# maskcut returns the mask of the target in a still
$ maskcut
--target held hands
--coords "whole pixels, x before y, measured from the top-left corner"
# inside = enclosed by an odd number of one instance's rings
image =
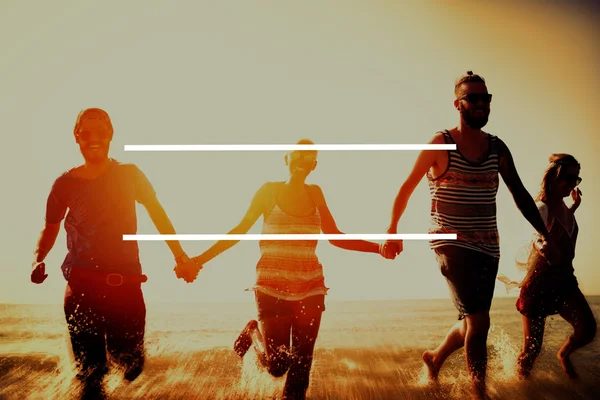
[[[45,273],[45,264],[44,262],[40,262],[34,261],[32,264],[32,269],[31,276],[30,278],[32,283],[39,284],[43,283],[48,276],[49,275]]]
[[[403,251],[403,244],[402,240],[389,240],[384,243],[380,245],[379,252],[380,255],[387,259],[393,259]]]
[[[173,268],[178,279],[184,279],[185,282],[190,283],[194,282],[198,275],[200,270],[202,269],[202,265],[198,264],[195,259],[190,259],[185,253],[177,258],[176,257],[176,261],[177,265]]]

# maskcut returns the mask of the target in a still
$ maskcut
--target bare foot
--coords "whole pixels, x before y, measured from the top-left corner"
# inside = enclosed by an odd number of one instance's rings
[[[517,364],[517,374],[519,379],[526,379],[530,377],[531,371],[533,367],[533,366],[531,362],[528,358],[524,356],[520,356],[518,359]]]
[[[435,361],[435,357],[433,352],[431,351],[426,351],[422,354],[422,358],[424,362],[428,369],[428,373],[429,379],[433,381],[437,381],[440,368],[440,367]]]
[[[254,331],[258,329],[258,322],[255,320],[250,320],[247,324],[242,332],[236,340],[234,344],[234,350],[242,359],[253,343],[252,336]]]
[[[572,363],[571,364],[570,356],[566,355],[562,355],[560,352],[556,355],[561,364],[563,371],[569,378],[573,379],[577,379],[578,375],[575,370]]]

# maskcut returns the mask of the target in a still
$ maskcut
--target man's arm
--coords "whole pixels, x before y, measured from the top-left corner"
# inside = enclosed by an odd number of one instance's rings
[[[45,264],[44,262],[45,258],[52,248],[58,235],[60,228],[60,223],[46,223],[40,235],[34,254],[34,260],[32,263],[32,269],[30,278],[33,283],[39,284],[43,283],[48,276],[45,270]]]
[[[158,199],[155,191],[152,185],[144,173],[136,166],[132,164],[136,194],[135,195],[136,201],[144,206],[157,230],[161,235],[172,235],[176,234],[175,230],[170,220]],[[166,242],[175,259],[177,264],[188,261],[187,256],[182,247],[179,241],[166,241]]]
[[[53,184],[46,202],[45,224],[40,234],[34,253],[34,260],[32,264],[31,281],[37,284],[41,284],[48,276],[45,272],[45,267],[44,260],[55,244],[60,229],[61,223],[65,215],[68,208],[63,196],[65,188],[60,177]]]
[[[547,241],[549,234],[539,212],[538,208],[533,199],[522,183],[517,171],[510,151],[506,145],[502,140],[498,139],[498,146],[500,162],[499,172],[512,195],[517,207],[522,214],[540,235]]]
[[[168,216],[156,196],[153,197],[144,202],[143,204],[156,228],[159,233],[163,235],[172,235],[176,234],[175,230]],[[179,260],[185,253],[179,241],[175,240],[166,242],[173,255],[176,260]]]
[[[34,259],[34,263],[40,263],[44,261],[48,253],[50,252],[54,245],[60,230],[60,222],[58,223],[46,223],[42,230],[35,249],[34,253],[35,257]]]
[[[419,155],[410,174],[401,187],[394,201],[390,225],[387,230],[387,234],[396,234],[399,221],[407,206],[410,197],[423,177],[436,162],[438,158],[439,150],[423,150]],[[430,140],[429,144],[445,144],[444,137],[442,133],[438,133]]]

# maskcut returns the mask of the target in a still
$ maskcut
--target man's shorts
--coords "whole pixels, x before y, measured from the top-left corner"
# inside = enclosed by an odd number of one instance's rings
[[[499,266],[499,259],[481,252],[453,245],[446,245],[434,249],[441,272],[447,281],[453,302],[459,313],[458,319],[462,320],[468,315],[490,310]]]

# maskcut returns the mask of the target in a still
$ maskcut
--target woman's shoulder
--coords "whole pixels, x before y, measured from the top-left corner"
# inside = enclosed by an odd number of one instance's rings
[[[259,190],[273,190],[285,184],[285,182],[283,181],[268,181],[264,183],[263,183],[260,188]]]
[[[549,228],[552,224],[552,220],[551,216],[550,209],[547,204],[542,201],[537,201],[536,204],[537,207],[540,215],[543,221],[547,228]]]
[[[319,197],[324,197],[324,195],[322,190],[320,186],[316,184],[307,184],[308,190],[314,195],[312,196],[316,195]]]

